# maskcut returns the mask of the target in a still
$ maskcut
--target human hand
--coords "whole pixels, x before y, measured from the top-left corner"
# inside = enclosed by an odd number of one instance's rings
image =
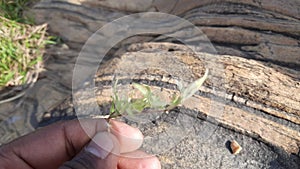
[[[50,169],[56,168],[67,169],[119,169],[159,169],[161,168],[159,160],[156,157],[148,155],[146,153],[136,150],[141,146],[143,139],[143,135],[139,130],[121,122],[111,120],[111,125],[110,132],[107,131],[107,122],[103,119],[85,119],[80,121],[76,120],[66,121],[50,125],[46,127],[39,129],[32,133],[0,147],[0,168],[29,169],[35,168]]]

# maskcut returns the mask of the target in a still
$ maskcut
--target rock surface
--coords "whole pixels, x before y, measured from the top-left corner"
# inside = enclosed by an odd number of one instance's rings
[[[195,103],[201,101],[208,104],[189,104],[178,112],[185,113],[191,112],[197,115],[193,128],[177,145],[159,156],[164,168],[285,168],[296,169],[300,164],[299,148],[300,122],[299,118],[300,112],[299,105],[300,75],[299,71],[300,59],[299,55],[300,51],[300,2],[296,0],[201,0],[158,0],[146,1],[128,0],[124,1],[118,0],[103,1],[89,0],[41,0],[26,14],[34,16],[37,23],[49,23],[50,32],[60,36],[67,45],[55,46],[49,48],[46,55],[45,70],[36,84],[24,99],[23,104],[15,103],[8,105],[0,105],[0,124],[1,144],[5,143],[37,128],[60,120],[76,118],[71,96],[72,80],[72,73],[76,59],[82,46],[93,33],[107,23],[126,15],[141,12],[152,11],[170,13],[186,19],[202,30],[211,41],[219,54],[216,60],[224,74],[212,74],[212,81],[207,81],[199,93],[193,97]],[[113,68],[106,66],[113,62],[112,57],[133,57],[140,58],[152,55],[167,56],[177,54],[179,61],[174,65],[190,65],[183,76],[180,71],[172,73],[190,80],[200,77],[204,71],[202,60],[194,59],[190,51],[172,39],[162,35],[140,35],[128,39],[121,42],[111,50],[102,70],[114,74]],[[154,76],[163,72],[152,70],[137,78],[147,79],[151,78],[157,82],[153,87],[174,81],[164,76]],[[227,141],[236,139],[243,148],[240,154],[233,156],[227,148]],[[219,108],[223,108],[227,116],[219,116],[214,112],[207,109],[211,101],[217,103],[219,98],[222,101]],[[164,127],[150,123],[146,127],[138,126],[146,134],[151,134],[152,130],[160,131]],[[111,81],[111,76],[104,75],[99,70],[96,79],[100,85],[103,78]],[[163,32],[167,34],[181,34],[170,29]],[[204,130],[212,128],[214,132],[207,135]],[[108,96],[106,101],[103,97],[97,102],[110,101]],[[213,87],[223,92],[214,92]],[[161,43],[140,43],[152,41]],[[171,88],[167,84],[165,91]],[[109,39],[110,35],[106,34],[105,38]],[[172,119],[173,115],[167,116]]]
[[[300,125],[299,115],[300,99],[296,93],[300,93],[300,88],[296,86],[297,82],[288,76],[264,65],[258,61],[252,61],[242,58],[230,56],[217,56],[213,63],[205,63],[205,61],[211,62],[212,55],[203,53],[191,54],[179,51],[171,52],[152,52],[148,50],[145,52],[133,52],[127,53],[118,58],[113,59],[100,68],[96,80],[97,87],[99,90],[98,104],[102,105],[107,104],[111,99],[112,93],[111,84],[107,85],[103,82],[112,81],[115,75],[120,81],[123,80],[132,79],[133,82],[137,80],[143,80],[147,82],[156,81],[176,85],[176,79],[182,79],[182,80],[199,78],[206,68],[209,68],[211,72],[209,77],[205,83],[205,88],[200,91],[214,96],[219,97],[219,101],[210,97],[200,96],[195,96],[182,105],[191,110],[196,110],[203,113],[207,116],[214,118],[219,124],[241,132],[249,134],[256,138],[277,146],[291,153],[298,153],[300,144]],[[165,98],[172,99],[172,89],[164,87],[161,89],[156,89]],[[256,114],[252,114],[254,109],[277,118],[270,120],[266,117],[261,117]],[[290,126],[286,126],[279,123],[278,119],[283,119],[289,122]],[[244,109],[235,105],[225,104],[232,101],[249,109]],[[219,74],[215,67],[223,68],[223,77]],[[153,84],[153,89],[162,87]],[[294,91],[290,94],[286,94],[286,91]],[[282,108],[289,108],[289,110],[279,110]],[[291,110],[294,105],[295,110]],[[152,46],[148,44],[144,46]],[[213,64],[213,67],[208,66]],[[213,88],[217,91],[212,90]]]
[[[94,0],[68,1],[44,0],[37,4],[32,11],[36,19],[37,23],[42,23],[47,22],[50,26],[51,31],[57,33],[73,48],[79,50],[84,43],[94,32],[107,23],[131,13],[153,11],[175,14],[191,22],[197,26],[205,33],[215,46],[220,54],[225,54],[234,55],[279,63],[285,65],[290,65],[299,66],[300,62],[299,58],[300,16],[299,1],[295,0],[291,0],[287,2],[283,0],[274,0],[270,1],[266,0],[261,1],[249,0],[226,0],[222,1],[216,0],[209,1],[183,0],[170,0],[164,1],[160,0],[148,1],[121,1],[92,1]]]

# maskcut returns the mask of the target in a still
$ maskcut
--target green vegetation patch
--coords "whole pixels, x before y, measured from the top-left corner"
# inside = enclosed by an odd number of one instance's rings
[[[18,22],[27,23],[33,23],[33,20],[29,19],[30,18],[23,17],[23,11],[31,4],[35,1],[29,0],[0,0],[0,16],[2,16],[10,20],[13,20]]]
[[[15,21],[10,20],[0,16],[0,89],[6,86],[12,86],[21,85],[25,84],[30,76],[36,69],[42,59],[43,54],[45,46],[48,42],[46,35],[47,24],[36,26],[32,26],[25,24],[19,23]]]

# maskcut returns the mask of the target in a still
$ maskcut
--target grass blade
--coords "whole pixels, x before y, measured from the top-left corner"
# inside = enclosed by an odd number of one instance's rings
[[[208,69],[206,69],[204,76],[198,79],[189,85],[188,84],[187,88],[184,89],[181,96],[182,98],[182,102],[190,97],[197,92],[207,78],[208,76]]]

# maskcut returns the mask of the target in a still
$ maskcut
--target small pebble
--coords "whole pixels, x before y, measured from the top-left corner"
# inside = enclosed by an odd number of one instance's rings
[[[242,147],[234,140],[233,140],[230,145],[231,149],[233,154],[237,154],[241,152],[240,151],[242,150]]]

